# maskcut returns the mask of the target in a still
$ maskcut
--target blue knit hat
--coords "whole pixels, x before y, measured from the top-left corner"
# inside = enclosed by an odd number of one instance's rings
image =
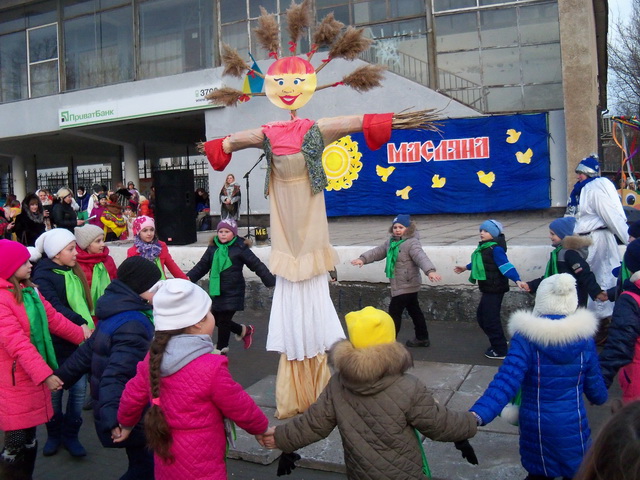
[[[491,219],[485,221],[480,225],[479,230],[484,230],[490,234],[493,238],[497,238],[503,230],[503,225],[499,221]]]
[[[640,238],[640,221],[639,221],[632,223],[628,228],[628,232],[629,236],[633,236],[635,238]]]
[[[626,267],[633,273],[640,271],[640,239],[637,239],[628,244],[626,250],[624,254],[624,262]]]
[[[406,214],[398,214],[394,219],[392,223],[392,225],[398,223],[408,228],[409,227],[411,222],[410,215]]]
[[[575,217],[569,216],[556,219],[550,223],[549,228],[552,231],[561,239],[565,239],[565,236],[569,236],[573,234],[576,222]]]
[[[597,156],[593,154],[585,158],[580,161],[575,170],[576,173],[582,173],[590,177],[595,177],[599,176],[600,172],[600,168]]]

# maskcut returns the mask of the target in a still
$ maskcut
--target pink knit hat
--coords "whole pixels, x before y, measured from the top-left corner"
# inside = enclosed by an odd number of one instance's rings
[[[155,230],[155,223],[154,219],[148,216],[143,215],[136,218],[133,222],[132,226],[134,235],[138,235],[143,228],[147,227],[153,227]]]
[[[0,262],[0,278],[7,280],[30,258],[30,253],[24,245],[14,241],[4,239],[0,241],[0,258],[2,258],[2,262]]]

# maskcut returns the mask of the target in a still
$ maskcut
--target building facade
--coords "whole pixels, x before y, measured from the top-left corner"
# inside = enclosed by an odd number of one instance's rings
[[[0,158],[0,171],[18,197],[37,187],[37,172],[46,168],[65,168],[70,172],[86,166],[107,165],[114,179],[138,182],[142,165],[156,166],[162,159],[194,159],[195,143],[283,117],[260,98],[234,108],[214,108],[203,99],[211,89],[226,83],[239,88],[242,82],[221,77],[220,46],[225,42],[266,68],[268,55],[259,45],[253,32],[262,7],[275,14],[281,27],[281,50],[287,53],[288,41],[285,13],[289,0],[5,0],[0,6]],[[359,61],[383,64],[389,69],[381,89],[362,95],[338,88],[319,93],[302,113],[309,118],[410,108],[438,108],[444,117],[467,117],[491,114],[549,112],[553,145],[552,206],[565,201],[567,184],[574,183],[570,172],[580,158],[598,149],[598,116],[605,107],[607,1],[549,0],[314,0],[313,13],[318,20],[330,13],[346,24],[360,26],[376,43]],[[243,152],[232,165],[237,178],[252,166],[256,156]],[[346,62],[335,62],[321,74],[335,79],[354,67]],[[258,188],[250,196],[257,212],[269,209]],[[211,192],[215,193],[225,174],[210,174]],[[308,36],[301,46],[302,51],[309,50]]]

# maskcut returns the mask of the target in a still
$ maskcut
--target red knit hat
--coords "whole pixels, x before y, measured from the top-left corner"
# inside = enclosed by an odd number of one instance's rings
[[[2,258],[2,262],[0,262],[0,278],[7,280],[30,258],[30,254],[27,248],[23,245],[14,241],[4,239],[0,241],[0,258]]]

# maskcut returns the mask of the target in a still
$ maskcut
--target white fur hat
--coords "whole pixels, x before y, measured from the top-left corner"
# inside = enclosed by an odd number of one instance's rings
[[[44,252],[48,256],[46,257],[52,258],[65,248],[70,243],[76,241],[75,235],[68,230],[63,228],[55,228],[44,233],[37,238],[35,242],[35,248],[29,249],[31,254],[30,260],[33,262],[38,261]]]
[[[575,278],[568,273],[563,273],[550,276],[542,281],[537,289],[533,313],[536,315],[569,315],[575,312],[578,306],[578,299]]]
[[[169,279],[155,284],[149,291],[155,294],[152,301],[155,329],[157,331],[177,330],[194,325],[202,320],[210,310],[212,302],[208,294],[199,286],[187,280],[181,279]]]

